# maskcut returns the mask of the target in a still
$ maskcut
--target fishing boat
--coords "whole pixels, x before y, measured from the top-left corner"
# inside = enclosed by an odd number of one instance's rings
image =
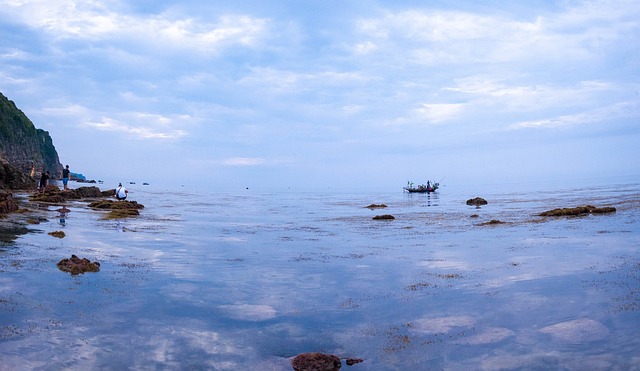
[[[427,185],[418,185],[414,187],[412,182],[408,182],[407,186],[402,189],[410,193],[429,193],[434,192],[438,189],[439,185],[439,183],[433,183],[427,182]]]

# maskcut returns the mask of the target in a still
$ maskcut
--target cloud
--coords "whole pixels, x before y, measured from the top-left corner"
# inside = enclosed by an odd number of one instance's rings
[[[172,13],[165,13],[142,16],[127,12],[122,2],[36,0],[27,2],[13,1],[2,11],[34,29],[39,29],[46,32],[47,37],[60,42],[69,39],[101,41],[106,40],[125,42],[137,41],[141,43],[159,46],[168,51],[175,48],[182,49],[186,48],[199,51],[214,51],[227,45],[242,45],[247,46],[256,45],[266,32],[267,20],[240,14],[224,14],[219,16],[214,23],[193,17],[176,18]]]
[[[596,123],[620,118],[633,117],[640,117],[640,105],[636,102],[623,102],[578,113],[557,116],[539,120],[523,121],[515,123],[509,126],[509,129],[515,130],[519,129],[542,128],[555,128]]]
[[[257,158],[237,157],[233,157],[231,158],[227,158],[221,162],[226,166],[251,166],[262,165],[268,162],[263,158]]]
[[[141,113],[136,113],[128,115],[134,120],[130,123],[126,123],[109,117],[103,117],[98,121],[91,121],[84,123],[84,127],[91,127],[100,130],[126,134],[132,137],[140,139],[148,139],[175,140],[183,137],[187,135],[186,130],[179,129],[163,128],[174,122],[173,118],[157,115]]]

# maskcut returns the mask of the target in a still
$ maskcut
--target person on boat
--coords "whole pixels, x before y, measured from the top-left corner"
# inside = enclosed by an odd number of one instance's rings
[[[428,180],[426,184],[427,191],[428,190],[432,189],[431,188],[430,181]]]
[[[119,183],[119,185],[115,192],[115,197],[119,200],[124,200],[126,199],[128,194],[128,190],[127,189],[123,187],[121,183]]]

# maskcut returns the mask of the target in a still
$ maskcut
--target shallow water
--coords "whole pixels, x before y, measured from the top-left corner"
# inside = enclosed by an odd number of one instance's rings
[[[640,184],[546,190],[490,192],[481,194],[444,187],[437,194],[410,195],[397,190],[363,193],[286,191],[267,193],[250,190],[222,193],[189,191],[169,192],[149,186],[133,187],[130,197],[146,206],[139,217],[117,221],[101,219],[102,213],[88,209],[85,202],[71,202],[63,226],[55,206],[46,206],[40,211],[48,220],[29,227],[32,232],[0,244],[0,369],[141,369],[290,370],[289,359],[300,353],[317,351],[365,361],[346,369],[361,370],[457,369],[640,369]],[[583,205],[616,206],[617,213],[567,218],[546,218],[535,216],[544,210]],[[101,262],[101,272],[72,276],[58,270],[55,263],[73,254]],[[465,204],[465,199],[482,196],[490,203],[478,209]],[[46,233],[62,229],[67,235],[61,240]],[[381,214],[392,214],[396,220],[371,220]],[[371,210],[364,206],[383,203],[389,207]],[[485,226],[479,224],[495,219],[505,223]]]

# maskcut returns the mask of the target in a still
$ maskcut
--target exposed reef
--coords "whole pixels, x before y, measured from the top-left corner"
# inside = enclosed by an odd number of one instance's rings
[[[616,207],[603,207],[599,208],[594,206],[588,205],[570,208],[558,208],[540,213],[539,216],[577,216],[591,214],[598,214],[611,213],[616,212]]]
[[[90,203],[88,206],[94,209],[110,210],[110,212],[103,218],[108,219],[114,219],[130,217],[139,215],[139,210],[144,208],[143,204],[140,204],[135,201],[124,201],[104,200],[100,200]]]
[[[69,200],[77,200],[87,198],[97,198],[110,197],[114,195],[115,191],[114,189],[102,191],[97,187],[93,186],[84,187],[80,187],[76,189],[61,190],[56,186],[52,185],[48,185],[43,192],[34,193],[30,197],[31,202],[32,201],[54,203],[63,203]]]
[[[58,268],[62,271],[70,273],[73,275],[83,274],[86,272],[98,272],[100,269],[100,262],[92,262],[85,258],[80,259],[76,255],[72,255],[71,258],[66,258],[57,263]]]

